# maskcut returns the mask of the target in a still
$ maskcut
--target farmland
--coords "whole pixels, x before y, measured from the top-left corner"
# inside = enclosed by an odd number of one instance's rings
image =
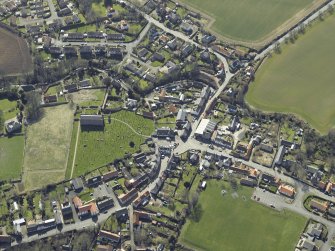
[[[202,215],[199,222],[189,221],[188,220],[181,233],[181,242],[198,250],[222,250],[222,246],[226,251],[267,250],[271,247],[271,250],[293,250],[301,232],[304,228],[307,219],[287,211],[283,212],[279,212],[265,207],[251,200],[252,189],[244,187],[238,187],[237,192],[233,192],[228,183],[219,183],[214,181],[209,182],[205,192],[200,195],[199,202],[202,207]],[[226,194],[222,196],[221,191],[226,189]],[[243,236],[243,241],[240,240]]]
[[[105,120],[105,126],[103,130],[95,129],[97,130],[83,130],[81,127],[80,131],[76,157],[73,176],[77,176],[114,160],[118,158],[122,158],[126,153],[133,153],[139,149],[141,144],[143,143],[146,137],[141,135],[150,135],[154,130],[154,125],[152,121],[137,115],[131,112],[121,111],[111,115],[111,123],[108,122],[107,117]],[[134,147],[130,147],[130,142],[134,142]],[[132,127],[136,132],[136,133],[131,129]]]
[[[31,72],[33,68],[32,59],[29,52],[29,49],[25,40],[6,30],[0,28],[0,38],[1,36],[0,45],[0,74],[8,75],[12,75],[24,73]]]
[[[64,179],[66,169],[68,152],[70,147],[70,144],[72,128],[73,113],[68,105],[55,106],[57,107],[44,108],[44,117],[39,121],[29,126],[27,130],[27,140],[25,149],[24,166],[24,172],[23,179],[26,191],[36,188],[41,187],[48,184],[57,182]]]
[[[295,0],[297,1],[283,0],[278,1],[272,0],[211,0],[207,1],[197,0],[183,0],[181,1],[200,11],[205,13],[214,19],[214,23],[210,27],[213,31],[223,36],[234,40],[245,41],[255,41],[262,40],[272,32],[277,33],[282,25],[297,14],[302,9],[311,7],[311,5],[320,3],[322,1],[315,0]]]
[[[8,138],[0,138],[0,168],[1,172],[0,176],[0,180],[4,180],[16,178],[19,178],[21,173],[23,160],[24,140],[24,136],[15,136]]]
[[[332,68],[335,62],[334,56],[335,50],[334,46],[335,40],[335,36],[333,29],[335,22],[335,16],[330,16],[325,21],[317,23],[312,27],[300,38],[293,44],[288,45],[284,47],[281,54],[275,55],[271,58],[265,61],[256,74],[255,82],[250,85],[246,98],[247,102],[254,107],[260,109],[267,111],[294,113],[308,122],[315,128],[324,134],[335,125],[335,101],[334,97],[335,87],[333,83],[335,74]]]

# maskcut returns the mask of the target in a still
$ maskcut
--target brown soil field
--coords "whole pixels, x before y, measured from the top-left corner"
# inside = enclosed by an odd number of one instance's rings
[[[14,75],[31,72],[33,69],[32,57],[31,57],[27,43],[24,39],[0,27],[0,74],[7,75]]]

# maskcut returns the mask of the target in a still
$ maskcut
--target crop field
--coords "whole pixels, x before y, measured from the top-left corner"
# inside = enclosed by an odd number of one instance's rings
[[[213,19],[210,25],[211,30],[224,37],[235,40],[248,42],[261,41],[272,33],[277,35],[281,31],[280,26],[284,26],[287,30],[287,25],[290,26],[297,21],[292,19],[300,18],[308,12],[310,8],[317,6],[323,1],[317,0],[232,0],[209,0],[205,1],[201,0],[181,0],[186,4],[201,12],[203,12]]]
[[[29,52],[29,49],[25,40],[8,31],[4,29],[0,28],[0,74],[8,75],[12,75],[24,73],[31,72],[33,68],[32,58]]]
[[[287,211],[279,212],[266,207],[251,200],[252,190],[253,189],[239,186],[237,192],[232,191],[229,183],[222,183],[211,181],[207,183],[206,191],[202,192],[199,198],[199,202],[202,207],[202,215],[199,222],[188,221],[183,228],[180,238],[181,242],[190,247],[197,250],[214,250],[237,251],[251,251],[255,250],[262,251],[268,251],[270,246],[273,251],[293,250],[298,241],[300,233],[302,232],[306,223],[307,219],[299,215]],[[224,189],[226,192],[223,196],[221,192]]]
[[[24,143],[24,136],[16,136],[8,138],[4,137],[0,138],[0,180],[16,179],[19,178],[22,170],[23,159]]]
[[[25,189],[28,190],[39,188],[51,183],[55,183],[64,179],[67,164],[68,154],[70,145],[73,121],[73,112],[67,104],[53,107],[44,108],[44,117],[39,121],[29,126],[27,130],[27,140],[25,148],[24,167],[24,173],[23,178]]]
[[[144,118],[135,114],[136,113],[125,111],[121,111],[111,115],[111,123],[108,122],[107,115],[105,118],[105,126],[103,130],[95,129],[97,130],[92,130],[80,128],[80,131],[73,175],[75,177],[103,165],[111,162],[118,158],[122,158],[125,154],[134,152],[140,149],[140,145],[145,141],[146,137],[151,135],[154,130],[154,125],[153,121]],[[133,148],[130,144],[130,141],[134,143]]]
[[[335,63],[335,46],[335,33],[332,31],[335,24],[335,16],[331,15],[322,22],[318,22],[293,44],[289,44],[283,48],[282,53],[266,60],[256,74],[255,82],[250,85],[246,97],[247,102],[256,108],[268,111],[293,113],[301,117],[322,133],[327,133],[335,124],[335,97],[334,99],[335,88],[334,81],[335,73],[332,68]]]
[[[4,111],[3,112],[4,118],[6,120],[14,118],[19,111],[20,110],[16,109],[17,103],[16,101],[11,101],[7,99],[0,99],[0,110]]]

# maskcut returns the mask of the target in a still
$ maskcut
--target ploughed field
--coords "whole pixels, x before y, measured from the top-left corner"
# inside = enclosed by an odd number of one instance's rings
[[[221,35],[234,40],[250,42],[262,40],[272,32],[276,33],[281,25],[286,28],[292,25],[289,19],[299,18],[304,15],[306,10],[323,2],[319,0],[233,0],[181,0],[181,1],[197,10],[206,14],[215,19],[211,27],[212,30]]]
[[[0,27],[0,74],[7,75],[12,75],[26,73],[32,71],[33,67],[32,59],[30,54],[29,49],[25,40],[6,30]]]
[[[273,251],[293,250],[299,239],[300,234],[303,230],[306,223],[307,219],[294,213],[287,211],[278,212],[251,200],[252,188],[238,186],[237,191],[233,191],[229,183],[225,182],[209,181],[206,190],[200,194],[199,200],[202,210],[202,215],[198,223],[188,220],[182,230],[180,241],[187,246],[196,250],[214,250],[237,251],[252,251],[256,250],[261,251],[268,251],[270,246]],[[224,189],[226,193],[222,195]]]
[[[293,44],[284,46],[282,53],[277,55],[275,53],[272,58],[266,60],[256,74],[255,81],[250,84],[246,97],[246,101],[251,105],[256,108],[268,111],[293,113],[299,116],[308,122],[315,128],[322,133],[327,133],[335,124],[335,83],[334,85],[335,73],[334,69],[335,61],[335,35],[334,31],[335,21],[335,15],[327,17],[324,21],[315,24]]]

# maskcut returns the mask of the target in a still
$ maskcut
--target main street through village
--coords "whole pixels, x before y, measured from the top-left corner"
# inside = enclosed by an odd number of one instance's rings
[[[279,171],[271,168],[268,168],[250,161],[245,161],[233,158],[229,154],[229,152],[218,149],[209,149],[209,145],[198,141],[194,137],[194,132],[202,118],[206,117],[206,115],[212,104],[220,95],[234,75],[229,70],[229,66],[227,60],[219,53],[212,51],[224,65],[226,72],[226,76],[224,81],[210,98],[203,112],[199,118],[195,120],[192,126],[192,132],[188,140],[184,142],[178,138],[176,139],[177,147],[173,150],[173,154],[180,154],[192,149],[200,151],[204,151],[230,158],[235,162],[240,161],[249,166],[273,175],[284,181],[294,185],[297,191],[297,195],[293,203],[288,203],[276,197],[272,197],[275,208],[279,210],[290,210],[302,215],[322,223],[328,228],[328,240],[322,247],[322,251],[328,251],[331,246],[332,238],[335,234],[335,224],[322,217],[307,211],[303,206],[303,202],[307,194],[313,194],[330,201],[335,202],[333,197],[328,196],[316,189],[285,175]],[[113,192],[112,191],[109,195],[113,198],[115,206],[105,214],[100,214],[96,222],[90,219],[66,225],[60,230],[52,230],[42,235],[35,235],[23,238],[20,242],[25,243],[51,236],[61,233],[93,227],[97,226],[107,220],[108,217],[119,210],[127,208],[132,216],[132,205],[122,208]],[[135,41],[128,43],[114,43],[103,40],[98,44],[117,46],[124,46],[128,55],[125,60],[129,59],[138,60],[132,56],[132,51],[147,33],[153,24],[168,33],[172,34],[176,37],[204,49],[204,47],[185,35],[177,31],[171,30],[158,21],[143,12],[139,11],[145,17],[148,22],[147,26],[143,30]],[[142,194],[153,189],[161,176],[166,169],[168,163],[167,159],[163,159],[158,177],[152,182],[140,193]],[[268,53],[274,49],[275,43],[284,41],[290,35],[287,34],[278,41],[270,45],[255,57],[256,60],[265,57]],[[56,40],[55,44],[59,46],[76,45],[82,44],[77,42],[64,42],[60,40]],[[49,2],[51,9],[51,16],[46,20],[53,20],[57,16],[51,0]],[[131,245],[133,251],[135,249],[132,220],[130,220],[131,240]],[[314,19],[318,17],[319,12],[310,16],[303,24],[307,24]],[[155,141],[157,150],[160,145],[165,145],[169,142]],[[335,0],[323,7],[320,11],[325,11],[329,5],[334,4]],[[96,45],[96,42],[87,42],[88,45]],[[17,245],[20,243],[16,242],[12,245]],[[261,203],[266,203],[260,200]]]

